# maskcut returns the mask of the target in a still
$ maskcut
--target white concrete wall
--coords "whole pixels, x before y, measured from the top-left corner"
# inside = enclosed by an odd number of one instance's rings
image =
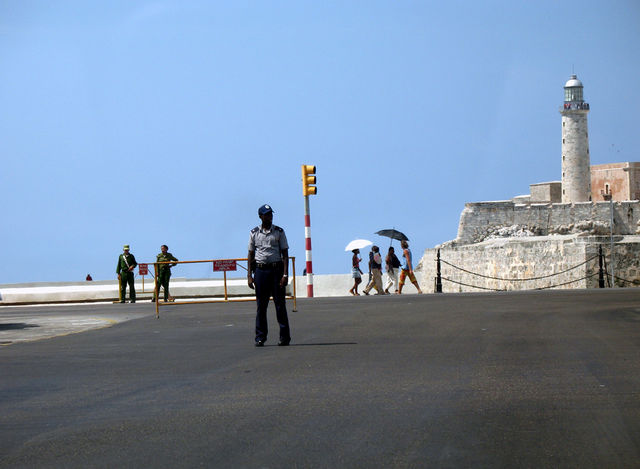
[[[118,281],[96,281],[89,282],[32,283],[0,285],[0,305],[53,303],[97,301],[108,302],[119,300]],[[171,295],[177,298],[224,298],[224,285],[222,279],[194,279],[172,278],[170,285]],[[353,284],[353,280],[350,274],[337,274],[333,275],[314,275],[314,297],[349,296],[349,290]],[[254,291],[248,288],[245,278],[236,278],[227,280],[227,296],[232,297],[254,297]],[[147,279],[144,283],[145,291],[142,291],[142,279],[136,279],[136,291],[138,300],[147,300],[151,298],[153,287],[153,282]],[[306,277],[296,277],[296,292],[298,299],[307,297]],[[405,287],[405,293],[415,293],[415,288],[409,282]],[[287,288],[288,295],[293,295],[293,286],[291,283]],[[367,277],[366,273],[363,279],[363,287]],[[420,281],[420,273],[416,272],[416,275]]]
[[[119,299],[119,289],[117,281],[97,281],[93,282],[37,283],[6,285],[0,285],[0,304],[18,304],[41,303],[99,301],[115,301]],[[173,297],[193,298],[204,297],[224,297],[225,293],[223,279],[198,279],[172,278],[170,285],[170,292]],[[248,288],[245,278],[227,279],[227,293],[228,297],[251,296],[253,292]],[[143,280],[139,277],[135,281],[137,298],[141,300],[150,299],[153,292],[153,280],[145,279],[143,292]],[[129,297],[129,293],[127,288],[127,300]]]

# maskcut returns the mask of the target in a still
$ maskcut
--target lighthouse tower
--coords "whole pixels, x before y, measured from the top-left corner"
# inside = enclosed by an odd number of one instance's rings
[[[583,83],[573,74],[564,86],[564,103],[560,110],[562,117],[562,203],[584,202],[591,200],[591,183],[590,160],[588,138],[587,115],[589,111],[589,104],[583,100]]]

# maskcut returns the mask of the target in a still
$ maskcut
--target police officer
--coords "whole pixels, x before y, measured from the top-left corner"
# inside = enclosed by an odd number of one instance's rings
[[[169,293],[169,284],[171,273],[171,268],[177,264],[175,263],[163,264],[158,265],[158,268],[154,295],[151,302],[155,301],[159,296],[160,287],[162,287],[164,291],[164,301],[167,302],[170,296]],[[157,255],[156,262],[179,262],[178,259],[168,252],[168,245],[161,245],[161,253]]]
[[[127,284],[129,285],[130,295],[130,303],[136,303],[136,296],[134,282],[134,269],[137,265],[135,258],[129,251],[130,250],[129,245],[123,245],[123,254],[120,255],[118,259],[117,268],[116,272],[120,281],[120,303],[125,303],[126,291]]]
[[[285,299],[285,288],[288,283],[288,245],[286,236],[283,229],[273,224],[273,209],[268,205],[263,205],[258,210],[258,215],[262,221],[262,225],[251,230],[248,248],[248,272],[247,276],[248,286],[255,290],[257,305],[255,345],[261,348],[267,340],[268,327],[266,314],[270,297],[273,297],[279,326],[279,346],[285,346],[289,345],[291,338]]]

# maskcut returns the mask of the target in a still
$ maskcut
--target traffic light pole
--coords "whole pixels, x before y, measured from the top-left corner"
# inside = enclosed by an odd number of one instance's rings
[[[305,247],[306,267],[307,289],[307,297],[313,297],[313,280],[312,259],[311,242],[310,219],[310,212],[309,197],[308,195],[304,197],[305,201]]]
[[[316,179],[315,173],[316,169],[316,165],[302,165],[301,170],[302,168],[303,195],[305,200],[305,239],[306,261],[307,295],[307,297],[313,297],[313,279],[312,260],[311,245],[310,222],[309,196],[317,194]]]

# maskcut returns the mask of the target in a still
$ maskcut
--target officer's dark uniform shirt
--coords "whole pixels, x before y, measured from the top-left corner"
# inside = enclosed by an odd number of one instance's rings
[[[136,267],[137,263],[134,255],[130,253],[125,255],[124,253],[119,256],[118,261],[116,272],[118,274],[125,273],[130,273],[129,270],[130,267]]]
[[[170,252],[164,253],[160,252],[157,256],[156,262],[169,262],[171,261],[178,262],[178,259],[173,256]],[[172,267],[176,265],[177,264],[160,264],[159,266],[159,270],[162,271],[169,269],[170,272],[170,267]]]
[[[288,250],[289,248],[284,229],[273,224],[269,230],[262,229],[262,225],[251,230],[248,246],[248,250],[255,253],[255,262],[260,263],[273,263],[282,261],[282,250]]]

